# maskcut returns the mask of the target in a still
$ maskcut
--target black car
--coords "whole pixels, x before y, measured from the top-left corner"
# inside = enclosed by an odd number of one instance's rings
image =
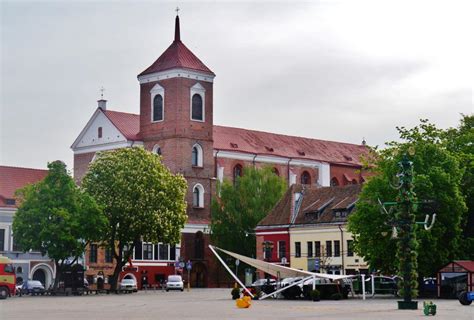
[[[44,295],[46,291],[45,288],[41,282],[36,280],[29,280],[24,282],[21,288],[21,292],[22,294],[41,295],[39,294]]]

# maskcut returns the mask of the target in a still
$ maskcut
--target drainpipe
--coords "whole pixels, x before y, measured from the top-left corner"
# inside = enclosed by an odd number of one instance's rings
[[[214,168],[215,174],[214,174],[217,179],[217,163],[218,153],[221,151],[219,150],[218,149],[214,157]]]
[[[258,155],[259,154],[255,154],[252,161],[253,165],[254,169],[255,167],[255,160]]]
[[[339,226],[338,224],[339,231],[340,229],[341,239],[341,251],[342,267],[341,274],[344,275],[345,275],[344,255],[344,244],[343,231],[340,224]]]
[[[291,159],[290,157],[287,163],[287,172],[288,188],[290,185],[290,162],[292,161],[292,157]]]

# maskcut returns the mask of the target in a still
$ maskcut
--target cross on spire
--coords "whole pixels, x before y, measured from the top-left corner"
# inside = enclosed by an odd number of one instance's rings
[[[100,89],[101,93],[101,99],[103,99],[105,89],[102,85]]]
[[[179,7],[175,7],[177,8],[175,10],[177,15],[178,15],[180,10]]]

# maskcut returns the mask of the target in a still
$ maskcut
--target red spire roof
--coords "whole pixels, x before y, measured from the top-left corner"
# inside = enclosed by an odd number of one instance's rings
[[[148,74],[172,69],[177,68],[181,68],[206,73],[211,75],[215,75],[212,71],[183,44],[180,39],[180,35],[179,16],[176,16],[175,27],[175,38],[173,42],[157,60],[149,67],[137,76],[140,76]]]

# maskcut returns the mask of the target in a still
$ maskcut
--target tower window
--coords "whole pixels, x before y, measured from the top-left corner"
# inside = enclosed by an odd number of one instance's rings
[[[238,177],[241,177],[243,173],[242,165],[238,164],[234,167],[233,172],[233,177],[234,185],[237,181]]]
[[[103,130],[102,127],[98,127],[98,138],[102,138],[103,134]]]
[[[192,149],[192,166],[197,167],[202,167],[203,165],[203,153],[202,148],[199,144],[195,144]]]
[[[163,98],[160,94],[156,94],[153,100],[153,122],[160,121],[164,120],[163,119]]]
[[[303,184],[307,185],[311,184],[311,178],[310,174],[306,171],[304,171],[301,176],[301,184]]]
[[[339,186],[339,183],[336,177],[333,177],[331,180],[331,186]]]
[[[204,121],[203,114],[203,101],[201,95],[197,94],[194,94],[192,97],[192,120],[203,121]]]
[[[204,206],[204,189],[202,185],[200,184],[196,184],[193,189],[193,207],[199,208],[203,208]]]

